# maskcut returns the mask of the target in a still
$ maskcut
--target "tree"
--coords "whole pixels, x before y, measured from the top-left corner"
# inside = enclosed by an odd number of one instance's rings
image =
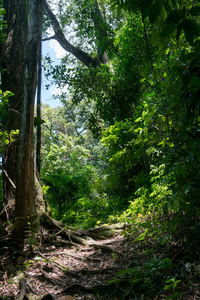
[[[6,176],[4,192],[6,200],[15,199],[15,215],[17,219],[16,228],[17,232],[23,232],[27,222],[31,224],[31,227],[35,227],[35,223],[39,223],[36,210],[34,191],[34,172],[33,137],[34,103],[35,91],[36,85],[38,53],[41,37],[43,6],[44,3],[46,11],[51,20],[56,36],[67,51],[69,51],[87,66],[92,65],[93,67],[100,66],[100,61],[105,62],[105,50],[98,50],[99,56],[97,59],[70,44],[65,38],[58,22],[47,3],[42,1],[31,1],[27,2],[22,0],[19,2],[12,0],[3,2],[6,12],[5,19],[7,23],[7,38],[2,45],[2,71],[2,83],[3,91],[7,90],[11,90],[15,95],[10,102],[10,106],[7,109],[8,113],[4,121],[4,128],[11,132],[11,129],[20,129],[19,138],[5,153],[5,169],[8,175],[16,187],[16,193]],[[97,0],[94,3],[93,20],[98,27],[102,18],[98,5]],[[100,40],[104,37],[100,34],[98,38]]]
[[[34,162],[33,141],[34,107],[35,91],[37,84],[37,71],[38,53],[41,39],[43,12],[43,0],[39,1],[33,0],[28,2],[23,0],[19,1],[11,0],[9,1],[4,1],[4,6],[6,10],[7,32],[7,37],[2,47],[3,57],[2,66],[5,70],[2,75],[2,82],[3,90],[11,90],[15,95],[10,104],[7,117],[5,120],[5,128],[8,127],[8,130],[15,129],[20,129],[18,142],[13,145],[8,151],[8,157],[6,161],[7,171],[14,183],[16,183],[16,195],[10,186],[6,192],[6,196],[9,200],[15,198],[16,232],[23,233],[27,223],[32,227],[38,227],[38,218],[36,208],[34,190]],[[5,181],[8,185],[8,180]]]
[[[35,121],[37,128],[37,137],[36,154],[36,171],[38,176],[40,176],[41,158],[41,122],[42,124],[41,115],[41,96],[42,78],[42,41],[39,49],[38,66],[38,78],[37,97],[37,117],[35,120]]]
[[[15,94],[9,100],[9,106],[7,106],[6,116],[3,120],[3,129],[9,133],[12,130],[19,130],[20,124],[20,118],[23,93],[24,60],[25,51],[24,47],[27,35],[27,15],[26,6],[22,1],[18,2],[9,0],[10,1],[3,1],[3,6],[6,12],[4,17],[7,25],[5,31],[6,38],[1,43],[1,54],[2,59],[1,63],[2,81],[2,88],[3,92],[7,91],[11,91]],[[3,160],[4,158],[3,166],[6,172],[9,176],[16,187],[17,169],[17,154],[18,140],[8,147],[4,153]],[[11,199],[15,199],[15,190],[6,176],[4,176],[4,197],[5,203]]]
[[[128,182],[127,186],[133,186],[132,194],[128,191],[127,195],[135,199],[139,195],[149,203],[149,207],[154,207],[152,195],[157,199],[165,199],[161,205],[161,211],[167,212],[173,209],[181,214],[186,211],[190,214],[198,205],[198,186],[199,174],[198,170],[199,160],[199,154],[197,150],[199,146],[199,63],[198,57],[199,45],[199,5],[194,1],[133,1],[111,1],[127,9],[130,15],[117,37],[114,44],[119,44],[120,38],[123,46],[118,48],[117,56],[111,55],[112,72],[104,66],[100,68],[90,69],[78,66],[76,75],[70,76],[70,70],[63,67],[64,63],[58,72],[60,84],[71,84],[74,103],[94,98],[96,103],[96,110],[92,112],[91,119],[93,128],[98,130],[96,115],[102,117],[105,130],[104,141],[111,151],[111,159],[117,169],[122,168],[122,173],[127,175],[124,182]],[[140,190],[141,186],[144,188],[145,192],[136,190],[136,186]],[[156,185],[156,178],[155,174],[158,174]],[[89,14],[87,9],[85,15]],[[135,64],[138,68],[134,70]],[[137,27],[137,32],[133,30]],[[136,87],[134,93],[134,83]],[[165,162],[163,167],[163,157]]]
[[[80,225],[86,217],[90,225],[89,219],[92,213],[95,214],[95,209],[97,205],[97,192],[95,187],[95,183],[98,178],[98,167],[96,163],[97,157],[95,157],[95,152],[94,148],[97,143],[93,138],[89,130],[84,127],[85,119],[78,115],[82,111],[87,111],[87,108],[80,105],[68,105],[67,111],[65,107],[52,108],[45,105],[42,109],[43,120],[45,121],[42,125],[42,147],[41,156],[42,160],[41,175],[44,191],[54,217],[70,225]],[[93,219],[93,224],[95,224],[96,219]],[[79,212],[76,210],[79,206]]]
[[[111,2],[117,5],[118,9],[126,9],[131,16],[139,12],[142,18],[146,40],[146,45],[149,61],[147,65],[142,68],[144,76],[142,80],[144,92],[142,96],[143,104],[136,107],[136,117],[130,130],[138,135],[136,139],[131,141],[131,145],[134,151],[139,147],[141,153],[145,150],[150,163],[150,174],[149,187],[144,186],[137,191],[133,200],[131,210],[136,208],[137,213],[142,205],[149,213],[153,209],[162,213],[175,212],[177,217],[175,218],[176,227],[178,222],[183,222],[185,227],[191,226],[191,215],[196,223],[199,215],[199,187],[197,183],[199,179],[199,173],[198,168],[200,161],[198,148],[199,144],[199,63],[198,55],[199,47],[199,22],[200,8],[197,1],[137,1],[129,0],[125,1],[113,0]]]
[[[28,28],[25,53],[24,83],[23,90],[23,99],[19,138],[18,151],[17,180],[15,217],[20,219],[20,221],[17,225],[17,231],[23,232],[26,224],[28,221],[30,223],[32,228],[37,228],[38,224],[38,219],[35,200],[34,189],[34,136],[33,132],[34,124],[34,106],[35,94],[37,83],[37,67],[42,31],[43,7],[43,1],[32,0],[34,1],[29,1],[29,11]]]
[[[110,146],[109,154],[106,159],[107,161],[121,149],[123,151],[124,146],[136,135],[131,133],[132,120],[135,114],[135,109],[140,102],[141,90],[141,85],[140,80],[143,76],[141,71],[141,67],[146,60],[144,48],[145,44],[143,39],[142,22],[138,15],[126,18],[124,23],[116,33],[115,42],[117,45],[117,54],[110,61],[110,67],[101,64],[101,68],[87,68],[79,64],[75,70],[66,66],[66,60],[63,59],[61,66],[49,67],[54,81],[61,88],[68,84],[71,96],[67,96],[63,93],[60,98],[66,107],[68,107],[69,97],[72,97],[72,101],[76,106],[82,104],[85,108],[89,107],[89,103],[94,103],[92,108],[87,115],[87,125],[92,131],[95,136],[99,138],[102,132],[107,129],[109,135],[112,131],[112,126],[117,128],[114,134],[114,139],[116,136],[116,142],[106,143],[105,141],[105,146]],[[141,154],[139,159],[132,154],[130,149],[125,159],[121,157],[121,162],[114,160],[107,163],[107,169],[101,172],[108,178],[104,191],[116,203],[123,202],[121,205],[122,210],[128,202],[129,197],[134,194],[135,186],[133,177],[142,171],[148,174],[148,161],[145,167],[147,158],[144,153],[144,151],[140,151]],[[125,122],[124,126],[121,122]]]
[[[44,40],[52,39],[56,39],[65,50],[70,53],[74,56],[85,65],[88,67],[90,66],[95,67],[100,66],[101,63],[107,63],[108,59],[106,53],[106,49],[101,49],[98,47],[98,57],[93,57],[86,52],[71,44],[64,35],[64,31],[61,26],[58,20],[52,11],[50,6],[45,0],[45,10],[50,20],[54,31],[54,35]],[[107,39],[108,33],[105,27],[105,23],[103,19],[102,15],[99,9],[98,2],[96,1],[91,1],[88,3],[85,1],[80,5],[85,6],[85,10],[90,7],[90,16],[93,20],[94,28],[100,33],[96,37],[99,45],[101,44],[103,39]],[[75,2],[72,2],[74,6],[76,6]]]

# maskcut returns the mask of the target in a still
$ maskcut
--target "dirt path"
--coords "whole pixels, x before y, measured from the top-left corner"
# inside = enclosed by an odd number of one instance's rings
[[[170,243],[164,246],[157,244],[154,240],[134,241],[133,234],[126,237],[119,232],[108,238],[103,238],[102,233],[108,233],[108,226],[100,227],[86,231],[76,230],[76,237],[73,229],[64,230],[58,226],[50,231],[42,230],[37,237],[31,236],[27,237],[22,251],[14,237],[5,237],[5,244],[0,250],[0,300],[53,300],[82,300],[86,299],[95,300],[164,300],[169,299],[196,300],[200,299],[200,267],[199,258],[185,255],[185,250],[176,243]],[[81,243],[72,242],[71,238],[77,240]],[[118,275],[121,270],[125,270],[119,276]],[[119,230],[118,225],[115,230]],[[114,281],[117,276],[118,280]]]
[[[47,243],[35,248],[34,253],[31,257],[27,257],[28,249],[28,245],[23,254],[14,251],[12,255],[5,254],[1,262],[6,272],[1,271],[0,284],[0,295],[15,298],[19,297],[19,272],[23,272],[26,288],[26,294],[29,299],[56,299],[65,295],[70,295],[69,299],[108,299],[121,300],[128,291],[123,288],[115,293],[113,284],[109,281],[115,278],[119,270],[126,269],[134,259],[135,251],[123,236],[119,234],[113,238],[109,238],[102,240],[95,240],[90,238],[88,241],[91,246],[75,245],[70,248],[66,246],[62,247],[57,245],[53,242],[52,244]],[[58,244],[61,237],[57,236],[57,240]],[[12,278],[12,271],[17,274]]]

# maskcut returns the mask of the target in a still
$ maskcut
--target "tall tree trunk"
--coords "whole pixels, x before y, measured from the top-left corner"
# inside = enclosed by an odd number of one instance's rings
[[[38,121],[37,128],[37,136],[36,155],[36,170],[39,177],[40,175],[40,171],[41,155],[41,122],[40,124],[41,116],[41,90],[42,72],[42,66],[41,62],[42,56],[42,42],[40,45],[38,61],[38,79],[37,98],[37,116],[39,123]]]
[[[43,0],[29,0],[29,10],[28,33],[26,48],[24,76],[24,84],[23,101],[21,119],[18,149],[18,158],[17,177],[15,215],[17,220],[16,224],[16,231],[19,233],[23,233],[27,225],[36,230],[39,225],[39,220],[36,208],[34,189],[34,136],[33,132],[34,124],[34,108],[35,92],[37,84],[37,67],[40,44],[41,44],[42,21],[43,15]]]
[[[101,63],[105,64],[109,64],[109,58],[106,49],[108,46],[108,41],[107,37],[108,35],[107,28],[108,30],[106,22],[103,17],[100,10],[98,1],[96,0],[94,2],[94,8],[93,8],[91,16],[93,20],[96,33],[97,41],[97,50],[99,59]]]
[[[23,89],[24,62],[27,33],[27,6],[25,0],[3,0],[3,6],[6,10],[5,19],[7,25],[5,33],[7,37],[1,46],[1,67],[3,71],[1,75],[2,81],[2,90],[4,91],[8,90],[14,93],[13,97],[9,98],[9,106],[7,106],[7,113],[3,121],[3,127],[8,133],[9,131],[19,129],[20,125],[21,112]],[[6,148],[3,157],[3,166],[8,176],[4,176],[4,201],[7,202],[11,199],[15,200],[15,190],[11,182],[12,181],[16,186],[17,170],[17,146],[18,142],[17,140],[10,145],[10,146]],[[8,178],[11,178],[10,182]]]

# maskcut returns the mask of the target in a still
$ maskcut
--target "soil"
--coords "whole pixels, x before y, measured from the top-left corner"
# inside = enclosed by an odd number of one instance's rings
[[[33,245],[34,249],[30,250],[28,243],[27,243],[23,252],[14,250],[12,254],[6,252],[1,260],[0,287],[0,295],[15,298],[19,296],[19,273],[23,272],[25,278],[27,289],[27,297],[32,299],[34,295],[38,299],[48,295],[55,299],[65,295],[70,295],[75,299],[118,299],[116,293],[111,293],[112,285],[108,282],[116,276],[120,269],[126,269],[130,263],[135,257],[134,252],[127,241],[122,235],[119,234],[113,237],[102,240],[98,240],[88,239],[93,246],[75,245],[71,247],[62,245],[61,236],[57,236],[55,241],[43,244],[38,247]],[[99,250],[98,246],[107,246]],[[12,272],[16,274],[13,277]],[[31,251],[35,252],[30,255]],[[124,293],[123,289],[121,292]]]
[[[96,239],[86,236],[87,245],[76,244],[71,241],[64,240],[58,231],[49,233],[45,229],[41,229],[40,234],[35,237],[31,235],[26,239],[22,249],[19,245],[16,240],[6,237],[5,244],[1,249],[0,276],[0,299],[39,299],[80,300],[84,299],[97,300],[101,299],[110,300],[139,299],[144,300],[185,299],[200,299],[200,288],[199,279],[200,269],[195,271],[191,262],[190,266],[192,270],[187,269],[186,262],[177,258],[177,273],[182,273],[186,274],[185,279],[181,281],[181,285],[179,291],[183,291],[181,297],[167,298],[174,293],[169,289],[163,290],[159,285],[160,276],[164,276],[167,274],[158,274],[158,284],[147,291],[143,292],[140,288],[137,291],[137,285],[133,287],[130,280],[126,280],[117,283],[114,281],[119,271],[143,265],[151,259],[156,257],[160,260],[168,255],[166,248],[147,251],[148,245],[136,242],[128,236],[118,233],[111,237]],[[194,267],[200,268],[200,264],[196,262]],[[169,273],[169,278],[175,275]],[[174,252],[171,260],[175,259]]]

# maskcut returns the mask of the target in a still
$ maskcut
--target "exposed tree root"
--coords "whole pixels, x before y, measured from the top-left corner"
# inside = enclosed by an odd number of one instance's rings
[[[60,268],[60,269],[68,272],[69,270],[70,269],[61,264],[57,262],[52,258],[50,258],[49,257],[48,262],[55,265]],[[45,255],[39,252],[38,253],[39,255],[45,259],[47,259],[47,254]],[[51,253],[50,255],[52,255]]]
[[[19,276],[19,291],[20,289],[18,300],[23,300],[26,294],[26,283],[25,278],[23,273],[22,272]]]
[[[126,284],[125,282],[120,285],[116,286],[116,284],[115,283],[105,284],[97,284],[89,287],[81,284],[76,283],[74,284],[69,285],[63,292],[64,293],[71,293],[77,290],[79,290],[84,293],[94,293],[98,295],[98,298],[100,294],[101,295],[109,294],[110,296],[110,291],[113,290],[113,294],[117,295],[116,296],[115,299],[119,299],[121,300],[125,299],[128,294],[130,294],[131,289],[130,284]]]
[[[44,254],[44,255],[39,252],[38,253],[39,255],[46,259],[47,256],[50,256],[60,254],[64,256],[70,256],[76,259],[80,260],[84,260],[95,261],[100,262],[101,260],[102,259],[94,258],[90,257],[92,256],[84,256],[76,255],[69,253],[65,252],[61,253],[56,253]],[[60,267],[63,269],[65,269],[65,267],[63,266]],[[49,260],[51,261],[51,257]]]
[[[43,277],[48,281],[48,274],[53,268],[59,272],[63,272],[64,276],[70,277],[70,275],[80,281],[82,280],[83,274],[97,274],[93,277],[98,277],[102,273],[104,280],[107,275],[112,275],[111,272],[115,272],[115,268],[98,269],[102,267],[102,260],[107,257],[104,253],[108,254],[113,253],[122,257],[123,253],[115,248],[112,244],[116,240],[121,244],[121,238],[118,234],[126,229],[126,225],[122,224],[105,225],[87,230],[82,230],[67,226],[58,221],[54,220],[51,216],[44,212],[40,214],[40,224],[41,222],[40,232],[36,235],[31,233],[25,238],[23,246],[20,253],[15,252],[16,269],[26,261],[27,265],[29,264],[29,257],[36,257],[31,261],[30,259],[30,264],[37,262],[43,266],[40,271]],[[29,284],[29,277],[25,278],[25,274],[20,274],[18,278],[19,284],[18,300],[29,299],[42,299],[37,297],[38,293],[38,289],[33,283]],[[88,287],[83,284],[76,283],[69,286],[62,292],[65,294],[71,290],[78,289],[83,293],[90,293],[101,294],[105,296],[109,295],[114,284],[96,284]],[[83,269],[79,271],[69,269],[69,266],[65,265],[65,261],[70,261],[73,259],[75,265],[81,265],[92,267],[96,263],[97,270]],[[12,248],[17,249],[18,242],[14,239],[8,239],[13,242],[7,245]],[[66,246],[62,251],[55,251],[55,245]],[[7,230],[8,236],[1,237],[3,242],[6,237],[11,236],[9,228],[7,224]],[[54,299],[49,293],[44,299]],[[117,235],[119,236],[103,242],[101,241],[104,240]],[[83,253],[76,253],[77,248],[82,249]],[[22,261],[17,258],[22,257],[22,250],[24,254]],[[26,294],[26,290],[30,290],[31,294]],[[75,249],[65,250],[69,247],[73,247]],[[7,213],[9,206],[3,211]],[[60,262],[56,261],[55,259],[60,257]],[[52,283],[56,286],[57,282],[56,280]],[[78,263],[78,259],[82,261],[81,263]],[[43,252],[46,243],[47,247]],[[112,256],[108,256],[108,257],[112,260]],[[38,261],[37,256],[41,257]],[[23,247],[26,247],[25,252]],[[31,253],[29,250],[31,247]],[[66,258],[70,256],[71,258]],[[110,265],[112,266],[112,261]],[[64,282],[63,289],[65,284]]]
[[[108,267],[109,268],[101,269],[92,270],[88,269],[82,269],[79,271],[73,271],[72,274],[80,274],[78,273],[87,274],[94,274],[107,273],[111,273],[116,270],[116,268]]]
[[[74,255],[70,253],[64,253],[64,256],[70,256],[76,259],[82,260],[86,260],[91,261],[101,262],[101,259],[90,257],[92,256],[80,256]]]
[[[45,213],[42,213],[40,217],[41,224],[45,227],[53,229],[58,229],[60,235],[65,237],[66,238],[71,242],[74,242],[83,245],[87,246],[88,244],[88,242],[87,241],[72,233],[72,228],[65,225],[60,222],[55,220]],[[73,227],[73,231],[75,232],[76,231]],[[78,231],[77,232],[78,234]]]
[[[96,244],[90,244],[90,247],[94,247],[96,249],[101,249],[102,252],[107,253],[115,253],[122,256],[123,254],[123,253],[115,249],[113,249],[113,248],[106,245]]]
[[[111,288],[115,287],[115,284],[111,283],[112,284],[99,284],[88,287],[87,287],[83,285],[78,283],[73,283],[75,284],[72,284],[66,288],[63,292],[63,293],[67,293],[72,291],[76,289],[78,289],[82,291],[83,292],[96,292],[94,293],[102,292],[103,290],[104,294],[106,291],[110,291]]]
[[[91,244],[90,240],[88,240],[88,237],[92,238],[98,238],[103,239],[114,236],[114,235],[118,234],[123,231],[127,228],[127,224],[119,224],[105,225],[87,230],[81,230],[70,227],[65,225],[60,222],[55,220],[45,213],[42,213],[40,217],[41,223],[43,226],[48,228],[53,229],[59,230],[59,232],[55,234],[63,237],[68,240],[72,243],[75,243],[80,244],[86,246],[94,246],[94,244]],[[99,245],[94,247],[98,248],[110,253],[114,252],[118,253],[114,249],[110,248],[107,246],[101,247],[103,246]],[[86,239],[87,236],[87,241]]]
[[[130,225],[125,224],[121,224],[117,223],[119,224],[105,225],[103,225],[98,227],[87,230],[86,233],[89,236],[95,235],[93,234],[99,235],[105,238],[111,237],[121,232],[126,230],[129,226]]]
[[[78,245],[76,243],[68,241],[62,239],[60,240],[56,240],[52,243],[56,246],[66,246],[68,248],[74,247],[74,246],[78,247]]]

